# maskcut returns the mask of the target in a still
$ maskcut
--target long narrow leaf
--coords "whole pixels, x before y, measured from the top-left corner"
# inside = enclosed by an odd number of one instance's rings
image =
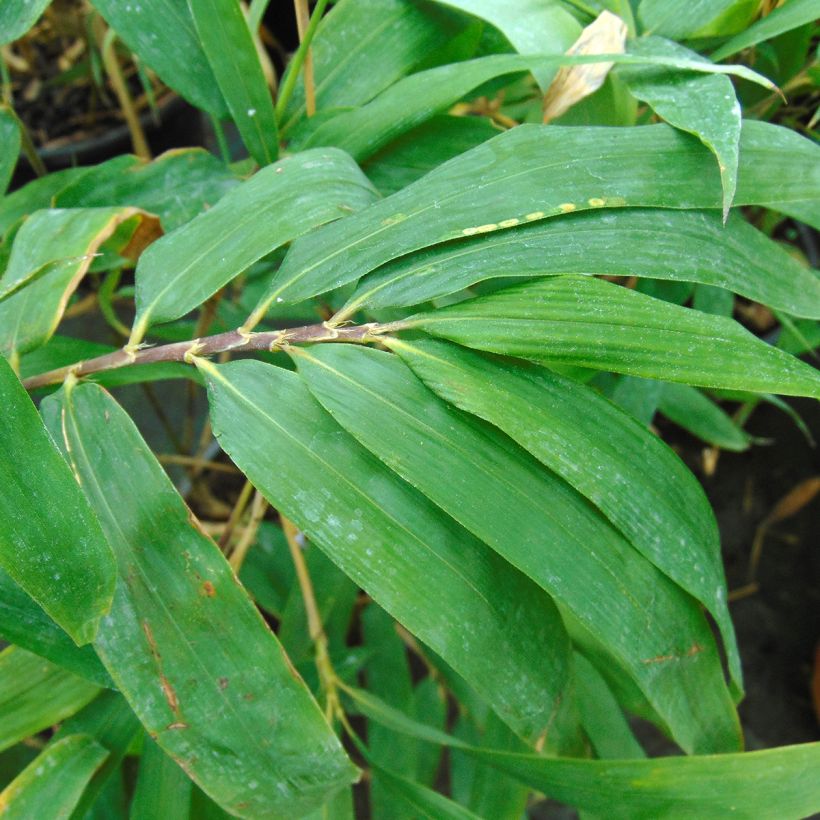
[[[79,645],[93,640],[99,621],[111,605],[115,582],[115,567],[112,552],[88,503],[43,425],[31,401],[6,360],[0,358],[0,472],[3,478],[3,489],[0,495],[0,565]]]
[[[590,633],[607,646],[662,717],[678,743],[687,750],[730,750],[739,743],[734,711],[726,690],[714,641],[697,606],[633,548],[579,494],[507,438],[446,403],[429,391],[395,355],[349,345],[319,345],[296,356],[297,367],[315,396],[337,420],[379,458],[543,588]]]
[[[820,782],[814,775],[820,765],[820,743],[810,743],[745,753],[612,761],[561,758],[493,751],[467,745],[450,736],[415,722],[363,691],[348,689],[356,704],[367,716],[401,732],[456,748],[567,804],[618,820],[677,818],[719,820],[728,816],[747,818],[776,817],[786,820],[799,820],[820,811]]]
[[[820,280],[778,245],[738,216],[732,216],[724,226],[717,213],[666,209],[624,208],[582,212],[440,245],[393,260],[365,277],[336,318],[345,318],[360,308],[396,307],[419,304],[493,278],[526,278],[569,273],[620,276],[631,276],[714,285],[797,316],[820,319]]]
[[[34,818],[53,818],[57,820],[68,820],[80,800],[86,786],[94,773],[107,757],[107,751],[87,735],[76,734],[65,737],[57,743],[51,744],[14,779],[0,795],[0,812],[5,820],[30,820]]]
[[[26,738],[63,720],[76,712],[92,700],[99,691],[99,687],[60,668],[45,659],[17,647],[7,647],[0,655],[0,750],[5,749]]]
[[[422,341],[411,343],[387,341],[423,381],[446,400],[494,424],[587,497],[613,522],[640,552],[677,583],[701,601],[720,625],[735,682],[740,687],[740,662],[727,605],[727,592],[721,561],[718,528],[701,485],[680,460],[661,440],[591,389],[545,369],[498,363],[471,351],[444,342]]]
[[[535,742],[551,727],[566,685],[568,641],[556,609],[540,590],[392,473],[344,432],[311,396],[296,374],[258,362],[239,362],[218,367],[199,362],[207,381],[214,428],[224,449],[278,510],[290,518],[348,575],[393,616],[432,647],[467,678],[519,734]]]
[[[100,12],[129,48],[159,75],[167,85],[176,90],[196,106],[217,117],[224,116],[227,111],[226,104],[217,84],[199,40],[186,0],[141,0],[135,3],[124,3],[119,0],[93,0],[93,4]]]
[[[0,637],[100,686],[113,687],[111,680],[91,646],[78,647],[71,639],[17,583],[4,570],[0,569]]]
[[[277,126],[272,99],[246,19],[237,0],[187,0],[199,39],[217,83],[248,151],[261,167],[276,160],[279,151]]]
[[[665,125],[613,129],[549,126],[518,126],[449,161],[410,186],[355,215],[312,232],[295,243],[260,304],[265,305],[278,298],[295,302],[346,284],[400,255],[450,240],[503,230],[569,212],[592,209],[649,206],[682,209],[721,208],[722,196],[713,158],[695,139]],[[816,193],[820,180],[820,148],[789,130],[764,123],[746,122],[743,128],[736,204],[761,204],[788,212],[790,204],[816,209],[820,224]]]
[[[135,334],[141,338],[150,322],[170,321],[188,313],[233,278],[265,255],[316,226],[359,210],[374,201],[376,193],[353,161],[342,152],[334,149],[317,149],[289,157],[265,168],[228,194],[213,207],[153,245],[140,261],[136,274],[137,315],[135,319]]]
[[[790,1],[774,9],[768,14],[743,31],[731,38],[712,53],[711,60],[720,61],[742,50],[777,36],[800,26],[815,22],[818,16],[816,0],[788,0]]]
[[[820,397],[820,372],[755,337],[733,320],[668,303],[599,279],[573,276],[546,279],[507,288],[493,294],[426,313],[402,323],[402,327],[417,328],[470,347],[545,363],[560,363],[694,385],[759,392]]]
[[[242,816],[267,816],[288,811],[308,811],[355,777],[355,771],[300,678],[294,672],[280,646],[236,580],[215,544],[202,534],[173,486],[124,411],[97,385],[79,385],[43,402],[50,428],[63,434],[70,459],[115,551],[120,573],[114,604],[99,632],[94,646],[123,695],[154,738],[217,802]]]

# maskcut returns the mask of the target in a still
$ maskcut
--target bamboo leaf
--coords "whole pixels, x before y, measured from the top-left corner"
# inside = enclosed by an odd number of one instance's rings
[[[447,401],[497,426],[591,501],[627,537],[634,547],[670,578],[704,604],[720,626],[734,681],[741,688],[740,662],[728,606],[717,525],[709,503],[698,481],[669,447],[592,389],[545,369],[495,362],[468,350],[438,341],[400,342],[389,340],[388,344],[430,388]]]
[[[17,120],[12,111],[5,106],[0,106],[0,198],[5,193],[14,171],[20,151],[21,137]],[[6,13],[8,4],[4,4],[0,9],[0,18]],[[0,19],[0,31],[4,31],[4,25],[2,19]],[[10,5],[15,5],[14,1]]]
[[[317,109],[322,110],[363,105],[411,71],[413,67],[445,45],[460,30],[460,21],[430,5],[420,7],[402,0],[370,0],[366,4],[353,0],[340,0],[322,19],[311,44]],[[287,134],[305,115],[304,82],[299,77],[280,124],[282,133]]]
[[[705,75],[639,66],[623,66],[618,76],[625,79],[631,93],[638,99],[649,104],[659,117],[675,127],[695,135],[714,153],[718,164],[723,190],[723,217],[727,218],[736,191],[741,129],[741,110],[731,80],[725,75]],[[683,59],[698,59],[698,54],[661,37],[648,37],[634,42],[631,47],[632,53],[660,56],[674,56]]]
[[[59,742],[65,735],[80,734],[91,736],[97,743],[108,751],[108,756],[92,777],[75,809],[75,817],[85,817],[105,792],[112,779],[119,771],[125,757],[138,735],[143,735],[139,721],[122,696],[118,692],[104,691],[84,708],[65,722],[50,742]]]
[[[5,640],[44,658],[61,667],[100,686],[113,687],[111,680],[91,646],[78,647],[65,632],[43,610],[35,601],[20,588],[6,572],[0,569],[0,637]]]
[[[543,593],[365,451],[327,415],[295,374],[258,362],[238,362],[218,367],[198,361],[208,384],[213,424],[223,448],[276,508],[295,522],[326,555],[391,614],[462,673],[518,733],[534,742],[549,729],[566,683],[568,642],[555,608]],[[493,662],[504,656],[504,665]]]
[[[87,784],[97,769],[107,757],[107,751],[89,736],[76,734],[65,737],[59,742],[51,744],[26,767],[0,794],[0,812],[6,820],[30,820],[34,818],[53,818],[57,820],[68,820],[79,801]]]
[[[419,315],[401,323],[402,328],[416,328],[470,347],[545,363],[559,363],[708,387],[820,397],[820,372],[758,339],[733,320],[674,305],[593,277],[554,277],[504,289],[493,294]]]
[[[820,765],[820,743],[809,743],[751,752],[716,755],[676,756],[651,759],[617,760],[587,760],[493,751],[467,745],[452,737],[415,722],[363,690],[347,688],[347,692],[364,714],[388,727],[415,737],[456,748],[567,804],[608,817],[620,819],[689,818],[693,820],[718,820],[729,815],[751,819],[766,816],[795,820],[811,815],[820,809],[820,783],[813,773]]]
[[[294,303],[347,283],[404,254],[450,240],[499,231],[573,211],[608,208],[652,206],[682,209],[721,208],[720,182],[711,156],[695,139],[665,125],[617,129],[523,125],[502,134],[440,166],[415,183],[355,215],[319,229],[295,242],[260,304],[269,304],[277,298]],[[784,128],[757,122],[746,122],[742,131],[741,158],[736,204],[762,204],[788,213],[793,203],[807,214],[814,208],[820,225],[816,193],[820,180],[820,147]]]
[[[199,305],[234,277],[267,254],[314,227],[365,207],[375,200],[375,191],[354,162],[342,152],[332,148],[312,150],[286,158],[264,169],[231,191],[214,206],[154,244],[139,262],[136,274],[137,313],[134,334],[141,338],[151,322],[165,322],[181,317]]]
[[[156,743],[146,737],[141,756],[136,787],[130,809],[130,817],[134,820],[150,820],[154,818],[166,818],[173,820],[189,816],[191,799],[191,781],[181,768]]]
[[[676,39],[684,39],[711,22],[737,2],[737,0],[691,0],[683,6],[669,0],[641,0],[637,10],[637,16],[646,33],[657,34]]]
[[[699,72],[736,74],[768,88],[774,88],[772,82],[743,66],[719,66],[702,59],[692,60],[629,54],[585,55],[521,55],[500,54],[453,63],[418,72],[397,82],[365,106],[340,112],[333,116],[308,121],[292,134],[292,147],[303,149],[309,147],[334,145],[345,150],[361,162],[383,146],[436,113],[442,112],[484,83],[497,78],[518,73],[552,71],[560,67],[601,63],[649,64]]]
[[[215,117],[223,117],[227,111],[225,102],[198,37],[186,0],[141,0],[135,3],[124,3],[119,0],[92,0],[94,5],[129,48],[159,75],[166,84],[177,91],[194,105],[207,111]]]
[[[228,168],[215,157],[202,149],[177,149],[163,154],[151,162],[144,163],[131,156],[120,156],[94,167],[83,169],[83,173],[62,187],[56,194],[56,205],[61,208],[127,206],[137,207],[159,216],[166,231],[170,231],[189,221],[201,212],[215,205],[238,181]]]
[[[820,319],[820,280],[778,245],[738,216],[732,216],[724,226],[715,212],[662,209],[623,208],[572,214],[440,245],[395,259],[365,277],[336,318],[343,319],[360,309],[414,305],[458,291],[485,280],[496,278],[529,278],[567,273],[640,277],[714,285],[797,316]]]
[[[790,1],[776,8],[740,33],[731,38],[712,53],[711,59],[716,62],[724,59],[740,51],[777,36],[800,26],[815,22],[818,16],[818,10],[815,0],[788,0]]]
[[[658,408],[664,416],[689,432],[708,443],[730,451],[743,451],[749,448],[750,438],[719,406],[698,390],[687,385],[665,384],[660,395]]]
[[[80,385],[44,401],[44,412],[53,431],[63,430],[67,451],[117,555],[120,573],[113,609],[99,630],[94,646],[118,687],[152,736],[216,801],[238,815],[262,817],[309,810],[355,777],[355,771],[313,700],[213,542],[203,534],[125,412],[97,385]],[[128,471],[120,469],[127,458]]]
[[[26,738],[63,720],[83,707],[97,695],[99,687],[19,647],[8,647],[0,653],[0,751],[5,749]]]
[[[100,619],[110,608],[115,582],[115,568],[111,550],[83,494],[45,429],[30,399],[5,359],[0,358],[0,472],[3,478],[3,491],[0,495],[0,565],[79,645],[93,640]]]
[[[117,252],[124,256],[137,257],[144,246],[161,232],[157,219],[133,207],[118,208],[51,209],[37,212],[27,219],[16,236],[7,268],[0,281],[0,351],[11,358],[44,344],[56,330],[71,296],[88,270],[98,250],[122,225],[124,234],[117,244]]]
[[[658,712],[679,744],[685,749],[724,750],[738,747],[736,717],[726,690],[714,641],[698,608],[612,528],[578,493],[497,431],[445,403],[419,381],[400,359],[387,353],[349,345],[322,344],[294,354],[298,368],[314,395],[349,432],[396,472],[548,592],[563,612],[568,612],[618,660]],[[597,589],[593,607],[588,592]]]
[[[0,45],[5,45],[23,36],[34,24],[49,4],[51,0],[5,0],[0,6]]]
[[[248,25],[238,0],[187,0],[199,39],[219,88],[248,151],[261,167],[276,160],[279,151],[277,126],[272,99]]]

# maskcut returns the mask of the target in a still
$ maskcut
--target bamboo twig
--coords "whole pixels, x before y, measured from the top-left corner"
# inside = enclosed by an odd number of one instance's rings
[[[131,350],[126,348],[27,378],[23,383],[28,390],[62,382],[70,372],[79,377],[128,366],[161,362],[171,362],[190,363],[190,356],[205,357],[227,351],[243,352],[264,350],[273,351],[291,344],[326,342],[370,343],[376,340],[380,334],[403,328],[405,323],[397,322],[381,325],[377,323],[332,328],[322,323],[266,332],[248,333],[233,330],[199,339]]]

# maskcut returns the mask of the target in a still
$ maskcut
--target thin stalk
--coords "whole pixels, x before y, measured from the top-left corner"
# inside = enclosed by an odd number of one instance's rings
[[[204,471],[218,472],[235,475],[240,474],[240,471],[233,465],[206,459],[195,456],[189,456],[181,454],[167,454],[159,453],[156,458],[163,464],[170,464],[199,467]]]
[[[248,551],[256,539],[259,528],[269,504],[257,489],[254,496],[248,521],[239,540],[230,555],[229,562],[234,571],[238,576]]]
[[[246,480],[228,519],[224,530],[218,542],[219,546],[224,550],[228,545],[232,536],[233,532],[241,518],[251,497],[254,488],[250,481]]]
[[[290,551],[304,603],[308,624],[309,636],[315,647],[316,652],[315,661],[321,684],[326,696],[326,716],[329,720],[340,712],[340,705],[337,687],[338,678],[330,660],[327,637],[323,627],[312,583],[299,540],[300,533],[296,526],[288,519],[280,514],[282,526]]]
[[[328,0],[318,0],[310,19],[309,23],[301,39],[300,45],[292,59],[283,81],[275,109],[277,120],[281,120],[290,98],[294,90],[297,79],[309,52],[311,42],[321,19]],[[306,100],[308,91],[306,81]]]
[[[306,116],[311,117],[316,111],[314,74],[312,49],[308,49],[305,57],[303,69]],[[300,42],[304,40],[305,34],[310,23],[310,13],[308,0],[294,0],[294,5],[296,17],[298,34]]]
[[[380,325],[375,323],[345,327],[331,328],[323,324],[306,325],[302,327],[255,333],[244,333],[234,330],[202,338],[152,347],[145,347],[134,351],[124,348],[117,351],[30,377],[23,382],[29,390],[61,382],[70,374],[79,377],[128,366],[161,362],[178,362],[191,363],[191,356],[205,357],[228,351],[244,352],[265,350],[271,352],[290,344],[309,344],[323,342],[345,342],[365,344],[376,341],[380,335],[403,328],[405,324],[401,322]]]
[[[129,90],[114,50],[114,44],[116,37],[116,33],[110,29],[106,31],[102,18],[96,17],[94,21],[94,31],[97,39],[105,69],[117,98],[130,133],[135,154],[144,160],[151,160],[152,156]]]

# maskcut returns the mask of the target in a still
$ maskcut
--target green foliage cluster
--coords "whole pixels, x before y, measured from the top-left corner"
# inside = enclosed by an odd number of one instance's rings
[[[737,710],[744,688],[713,512],[697,479],[648,425],[657,412],[717,447],[740,450],[751,444],[739,420],[776,394],[820,398],[819,372],[796,356],[819,342],[820,280],[798,250],[772,238],[785,218],[820,229],[820,158],[811,115],[778,95],[817,97],[816,1],[701,0],[366,0],[319,3],[274,96],[259,57],[257,32],[266,2],[229,0],[92,0],[92,5],[139,60],[221,127],[231,120],[250,157],[236,163],[194,147],[144,161],[130,155],[49,174],[0,197],[0,637],[0,815],[7,818],[353,817],[353,785],[366,775],[368,809],[375,818],[517,818],[542,794],[599,817],[802,817],[820,809],[820,743],[745,753]],[[116,397],[123,386],[187,378],[192,398],[206,391],[210,414],[199,444],[176,455],[189,471],[177,487]],[[237,472],[242,476],[218,530],[194,519],[183,496]],[[544,91],[597,69],[602,85],[552,123],[541,123]],[[618,15],[628,34],[625,51],[570,48],[601,12]],[[32,26],[49,1],[5,0],[0,7],[0,42],[9,44]],[[0,111],[0,188],[8,187],[24,136],[10,100]],[[119,347],[68,335],[62,322],[90,306],[120,337]],[[626,716],[647,719],[677,745],[680,756],[648,759]],[[779,331],[764,341],[732,317],[742,302],[766,306]],[[735,419],[718,403],[727,398],[742,404]]]

